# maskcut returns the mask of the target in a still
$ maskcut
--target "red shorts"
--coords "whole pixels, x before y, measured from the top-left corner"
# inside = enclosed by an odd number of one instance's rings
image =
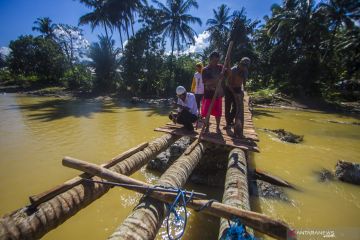
[[[219,97],[215,99],[213,107],[211,113],[211,115],[217,117],[221,117],[222,113],[222,97]],[[201,115],[202,117],[206,117],[207,114],[211,104],[212,99],[207,99],[203,98],[201,106]]]

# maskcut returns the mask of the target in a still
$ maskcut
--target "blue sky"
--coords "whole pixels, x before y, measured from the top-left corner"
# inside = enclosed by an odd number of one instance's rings
[[[37,33],[31,30],[34,21],[39,17],[50,17],[54,23],[61,23],[77,25],[79,17],[90,10],[77,1],[73,0],[0,0],[0,47],[4,46],[8,46],[11,40],[15,40],[20,35],[30,34],[37,35]],[[282,0],[225,0],[221,1],[215,0],[198,0],[199,5],[199,9],[192,9],[191,14],[200,18],[203,22],[202,26],[194,25],[193,27],[199,35],[206,29],[206,20],[213,17],[212,9],[215,9],[223,3],[227,5],[233,10],[240,9],[244,6],[248,16],[252,19],[257,19],[262,20],[263,16],[270,13],[270,6],[274,3],[280,3]],[[104,32],[102,29],[97,29],[92,33],[89,26],[81,26],[84,31],[85,38],[92,42],[97,41],[97,35]],[[115,31],[113,39],[118,40],[118,35]],[[151,0],[147,1],[151,4]]]

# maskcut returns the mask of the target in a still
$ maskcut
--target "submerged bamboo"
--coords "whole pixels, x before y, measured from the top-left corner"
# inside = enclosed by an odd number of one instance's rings
[[[108,239],[154,239],[165,217],[165,204],[162,202],[149,197],[144,197],[136,207],[134,210],[115,231]],[[196,145],[191,152],[187,155],[184,154],[175,161],[170,167],[161,177],[158,182],[158,185],[169,187],[174,187],[179,188],[183,186],[203,155],[205,148],[204,143],[195,143]],[[193,147],[191,144],[189,147]]]
[[[0,220],[0,239],[39,239],[48,232],[61,224],[69,218],[107,192],[111,187],[100,184],[88,184],[82,183],[70,189],[39,205],[35,208],[24,207],[4,216]],[[179,137],[167,134],[154,140],[145,148],[110,168],[111,170],[125,175],[129,175],[140,169],[142,166],[168,147],[178,139]],[[100,178],[94,177],[95,181]]]
[[[222,202],[225,204],[241,209],[249,211],[250,207],[247,174],[247,166],[246,155],[244,151],[236,148],[229,152],[228,161],[228,165],[227,169],[225,182],[224,191]],[[225,230],[230,226],[227,219],[222,218],[220,221],[219,239],[223,235]]]

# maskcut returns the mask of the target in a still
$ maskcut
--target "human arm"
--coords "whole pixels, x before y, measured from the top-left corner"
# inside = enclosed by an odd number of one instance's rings
[[[195,93],[196,82],[195,75],[192,80],[191,88],[191,92]]]

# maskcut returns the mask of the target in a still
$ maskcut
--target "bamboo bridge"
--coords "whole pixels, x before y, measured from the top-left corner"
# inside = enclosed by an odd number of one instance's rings
[[[154,239],[164,220],[167,216],[168,207],[165,203],[172,203],[177,195],[172,192],[148,191],[158,186],[169,189],[183,187],[208,148],[216,146],[223,146],[229,151],[227,169],[223,197],[221,202],[195,197],[188,201],[187,207],[221,218],[219,229],[219,239],[226,232],[230,224],[234,223],[234,218],[240,219],[250,233],[253,230],[269,235],[277,239],[296,239],[288,234],[293,232],[287,224],[270,218],[262,214],[251,211],[249,199],[248,178],[248,152],[253,151],[259,152],[256,142],[259,141],[253,125],[251,112],[249,108],[249,98],[246,94],[244,101],[244,138],[240,139],[232,137],[232,132],[223,130],[220,134],[214,132],[214,121],[210,126],[210,132],[203,135],[200,141],[194,141],[188,148],[166,171],[160,178],[155,186],[128,177],[165,150],[182,136],[198,137],[199,130],[191,135],[173,123],[154,129],[166,134],[149,142],[140,144],[115,157],[108,162],[100,166],[80,160],[68,157],[63,158],[63,165],[80,170],[81,174],[47,191],[29,197],[30,204],[3,216],[0,220],[0,239],[38,239],[57,227],[81,210],[108,192],[112,186],[99,182],[104,180],[122,184],[126,188],[145,194],[131,213],[114,231],[108,239]],[[223,119],[221,125],[225,124]]]

